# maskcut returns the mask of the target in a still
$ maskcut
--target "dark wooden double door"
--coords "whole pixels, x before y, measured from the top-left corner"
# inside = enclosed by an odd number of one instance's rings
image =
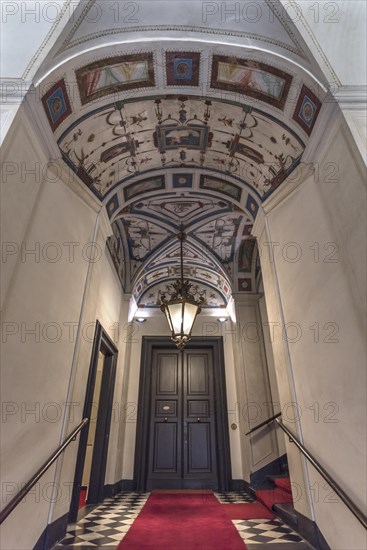
[[[213,373],[213,349],[188,349],[181,352],[174,349],[154,349],[152,354],[151,373],[151,388],[148,448],[147,490],[158,489],[182,489],[207,488],[218,489],[216,418]]]

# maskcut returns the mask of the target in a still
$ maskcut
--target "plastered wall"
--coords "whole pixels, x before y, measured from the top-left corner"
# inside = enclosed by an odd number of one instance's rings
[[[275,335],[272,345],[281,404],[283,408],[289,402],[295,402],[295,410],[289,408],[282,418],[361,509],[365,506],[366,473],[365,468],[366,401],[365,322],[362,316],[365,300],[365,195],[362,160],[352,145],[352,138],[342,117],[335,113],[331,135],[326,136],[313,159],[313,170],[285,199],[284,188],[264,205],[265,215],[257,221],[255,230],[262,253],[262,269],[268,318],[274,323]],[[366,542],[364,529],[325,482],[310,465],[303,464],[298,451],[287,443],[296,509],[316,521],[331,548],[340,549],[364,549]],[[326,162],[334,168],[333,178],[322,176]]]
[[[1,431],[2,445],[1,472],[4,505],[35,472],[80,421],[91,354],[95,322],[97,317],[119,347],[116,325],[120,321],[121,290],[105,252],[106,228],[99,204],[92,198],[86,202],[76,194],[61,168],[48,172],[45,154],[31,130],[25,117],[18,114],[2,153],[3,168],[13,167],[13,176],[2,175],[2,220],[7,229],[3,234],[3,269],[5,277],[2,314],[2,361],[1,386],[3,407]],[[46,525],[67,512],[70,505],[70,486],[74,477],[77,443],[73,443],[64,454],[62,459],[47,472],[33,490],[4,523],[1,535],[1,547],[10,550],[32,549]],[[112,457],[108,464],[106,478],[114,480],[116,465]],[[35,175],[23,174],[21,164],[25,160],[36,169]],[[118,427],[111,426],[111,447],[118,438]],[[121,393],[121,373],[117,370],[116,393]]]

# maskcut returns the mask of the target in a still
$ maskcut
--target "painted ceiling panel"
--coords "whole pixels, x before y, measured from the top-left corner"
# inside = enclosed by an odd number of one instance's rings
[[[299,159],[304,149],[302,141],[281,123],[251,107],[225,104],[218,102],[177,96],[170,98],[159,98],[136,102],[119,102],[93,113],[73,126],[60,137],[59,144],[62,153],[75,170],[99,196],[103,196],[117,184],[132,176],[152,169],[194,167],[201,169],[209,167],[238,177],[250,184],[262,197],[279,184],[279,180],[288,173]]]

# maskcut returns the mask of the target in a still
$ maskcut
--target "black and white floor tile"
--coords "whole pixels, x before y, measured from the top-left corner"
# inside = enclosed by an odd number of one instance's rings
[[[109,548],[116,548],[120,542],[124,537],[144,505],[149,495],[148,494],[128,493],[123,493],[113,498],[104,500],[103,504],[95,508],[76,524],[69,524],[66,537],[56,545],[53,550],[64,550],[80,548],[90,549]]]
[[[223,493],[218,492],[214,493],[219,502],[223,504],[243,503],[246,502],[254,502],[254,500],[249,494],[242,492],[229,492]]]
[[[148,498],[149,494],[123,493],[113,498],[107,499],[100,505],[94,508],[75,524],[69,524],[66,537],[56,545],[52,550],[67,550],[88,549],[101,550],[108,548],[115,549],[124,537],[143,507]],[[257,520],[232,520],[248,550],[266,550],[270,547],[263,545],[271,543],[274,550],[307,550],[312,549],[300,536],[280,520],[255,519]],[[224,504],[233,503],[253,502],[253,498],[245,493],[239,492],[230,492],[228,493],[214,493],[219,501]]]
[[[248,545],[256,544],[295,543],[299,543],[304,542],[302,538],[288,526],[278,519],[254,519],[252,520],[232,520],[245,544]]]

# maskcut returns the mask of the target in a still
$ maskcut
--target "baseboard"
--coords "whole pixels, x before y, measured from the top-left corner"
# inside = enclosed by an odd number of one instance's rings
[[[113,484],[108,484],[104,486],[104,498],[110,498],[122,492],[135,492],[135,485],[134,480],[127,479],[123,479],[118,481]]]
[[[121,492],[122,492],[122,480],[118,481],[113,484],[106,484],[104,487],[104,498],[110,498]]]
[[[284,469],[287,464],[287,459],[286,455],[283,455],[258,470],[250,475],[250,485],[260,485],[265,482],[268,475],[275,475],[284,473]]]
[[[134,480],[130,479],[124,479],[122,480],[121,481],[121,491],[124,492],[132,492],[136,491],[136,484]]]
[[[332,550],[328,544],[322,534],[316,523],[308,518],[304,516],[299,512],[295,511],[298,519],[298,532],[313,546],[318,550]]]
[[[289,503],[280,503],[274,505],[274,509],[277,515],[286,523],[294,529],[317,550],[331,550],[316,523],[299,512]]]
[[[246,481],[242,479],[232,479],[231,482],[230,490],[232,491],[241,492],[247,492],[249,488],[250,484]]]
[[[65,514],[50,524],[46,526],[42,534],[34,547],[34,550],[49,550],[59,541],[65,536],[68,522],[69,513]]]

